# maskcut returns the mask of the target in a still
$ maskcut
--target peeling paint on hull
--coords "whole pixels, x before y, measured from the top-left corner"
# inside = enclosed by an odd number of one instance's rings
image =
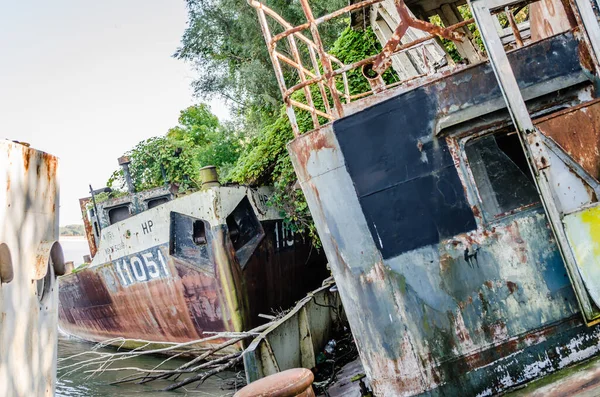
[[[320,285],[328,275],[324,254],[311,247],[310,240],[285,231],[282,220],[270,209],[259,207],[258,201],[246,200],[257,192],[244,187],[217,187],[210,191],[191,194],[104,228],[97,255],[90,266],[60,278],[60,326],[63,331],[87,340],[99,342],[114,338],[138,339],[155,342],[188,342],[206,337],[205,332],[238,331],[246,330],[265,322],[258,315],[289,307],[307,292]],[[230,235],[230,217],[244,203],[251,203],[252,212],[257,214],[257,239],[246,239],[244,245]],[[204,243],[193,242],[196,222],[207,225]],[[217,344],[223,341],[213,340],[207,344]],[[245,229],[235,235],[244,235]]]
[[[554,237],[540,203],[534,201],[516,211],[494,214],[484,207],[464,147],[468,139],[507,128],[507,116],[491,117],[483,122],[477,117],[497,110],[498,87],[485,63],[407,91],[387,92],[388,99],[295,139],[288,148],[328,257],[367,374],[376,396],[413,396],[493,395],[599,353],[600,334],[597,328],[586,328],[580,319],[578,304]],[[527,92],[566,89],[580,83],[585,68],[579,56],[578,43],[569,31],[509,54],[520,86]],[[551,108],[574,98],[567,96],[531,101],[531,109]],[[537,59],[534,66],[525,59]]]

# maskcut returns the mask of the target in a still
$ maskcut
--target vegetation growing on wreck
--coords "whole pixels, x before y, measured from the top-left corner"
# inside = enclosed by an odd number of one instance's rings
[[[166,135],[149,139],[140,143],[127,153],[131,161],[130,167],[134,184],[139,191],[164,184],[161,164],[168,181],[177,183],[184,189],[196,189],[199,185],[197,170],[207,164],[218,166],[222,182],[232,182],[251,185],[273,185],[276,191],[270,203],[280,210],[291,228],[296,231],[308,232],[317,244],[318,238],[305,198],[296,183],[296,177],[286,147],[293,136],[260,29],[254,13],[248,12],[247,3],[230,0],[218,0],[209,4],[200,0],[188,0],[189,22],[182,39],[182,45],[174,55],[178,58],[192,63],[198,68],[198,77],[193,86],[197,96],[204,98],[216,95],[223,97],[232,108],[235,127],[221,124],[205,105],[197,105],[182,111],[178,126],[171,129]],[[324,43],[332,43],[327,51],[345,63],[351,63],[378,53],[382,49],[371,28],[356,31],[349,27],[350,19],[338,19],[321,30]],[[303,23],[305,19],[299,4],[276,0],[270,5],[293,24]],[[369,86],[359,69],[348,73],[350,94],[364,92]],[[297,114],[299,127],[304,133],[313,129],[310,113],[300,110]],[[320,15],[345,6],[345,0],[336,0],[316,7],[315,12]],[[124,183],[121,169],[113,173],[108,183],[110,187],[124,190]],[[321,95],[314,95],[315,105],[323,111],[324,107]],[[383,77],[388,83],[397,80],[391,69]],[[295,92],[295,99],[303,100],[304,92]],[[292,80],[298,76],[289,75],[285,77]]]
[[[256,132],[240,157],[229,177],[234,182],[255,184],[259,183],[274,184],[276,191],[271,199],[271,203],[281,209],[285,218],[297,231],[308,232],[315,242],[319,240],[306,201],[302,192],[296,185],[297,179],[285,145],[294,138],[284,105],[280,105],[280,110],[272,116],[263,118],[264,125]],[[351,63],[378,53],[381,48],[371,28],[359,31],[346,27],[333,44],[329,52],[345,63]],[[363,92],[369,88],[368,81],[361,76],[360,71],[356,70],[348,74],[350,90],[351,94]],[[296,116],[301,132],[307,132],[313,129],[313,124],[309,111],[297,111]],[[323,111],[325,110],[321,95],[313,95],[316,107]],[[383,76],[387,83],[393,82],[396,77],[389,71]],[[299,91],[292,96],[301,102],[304,96],[303,92]],[[316,91],[317,87],[313,85],[312,89]],[[320,121],[325,124],[325,119]]]
[[[454,42],[444,38],[439,38],[447,53],[454,62],[462,62],[463,60],[462,56],[460,55]],[[467,25],[470,33],[473,37],[478,50],[483,54],[487,54],[479,31],[474,22]],[[519,6],[511,10],[517,23],[521,23],[529,19],[529,5],[524,6]],[[463,20],[468,20],[474,17],[473,16],[470,8],[466,4],[458,7],[457,8]],[[509,27],[509,22],[505,12],[498,13],[498,20],[502,28],[506,28]],[[429,17],[430,22],[438,26],[445,26],[438,14]]]
[[[191,106],[180,112],[179,124],[171,129],[163,136],[153,137],[139,143],[125,154],[131,161],[129,167],[134,187],[139,191],[161,186],[167,182],[178,184],[181,191],[198,189],[201,182],[198,176],[199,169],[206,165],[214,165],[218,167],[221,173],[225,176],[236,161],[240,153],[244,136],[241,130],[237,129],[230,123],[221,123],[205,104]],[[121,168],[113,172],[106,185],[117,190],[113,197],[126,188]],[[102,197],[96,199],[102,202]]]

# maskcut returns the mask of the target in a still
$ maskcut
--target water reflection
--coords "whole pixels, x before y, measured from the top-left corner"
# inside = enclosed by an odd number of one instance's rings
[[[231,396],[235,391],[221,390],[224,385],[223,378],[230,378],[236,375],[232,373],[226,373],[219,377],[215,376],[209,379],[196,390],[196,384],[189,385],[186,389],[172,392],[163,392],[159,390],[165,387],[170,383],[165,381],[158,381],[143,385],[133,384],[108,385],[112,382],[134,372],[126,370],[105,372],[90,379],[85,379],[89,376],[80,370],[67,375],[63,367],[91,358],[91,356],[80,356],[72,359],[59,362],[58,373],[58,378],[55,395],[59,397],[79,397],[130,396],[139,397],[143,395],[148,397],[159,396],[163,397],[187,395],[200,396]],[[82,352],[90,350],[93,345],[74,339],[59,335],[58,348],[58,359],[69,357]],[[142,356],[114,364],[111,368],[126,367],[153,368],[165,359],[160,357]],[[175,360],[170,360],[170,368],[174,368],[185,361]],[[100,349],[99,351],[115,352],[113,349]]]

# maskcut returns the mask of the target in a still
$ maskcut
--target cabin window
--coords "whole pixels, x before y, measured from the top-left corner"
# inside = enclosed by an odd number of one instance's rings
[[[236,251],[247,244],[254,238],[263,234],[263,230],[259,221],[255,214],[253,209],[247,197],[242,200],[230,215],[226,219],[231,241]]]
[[[11,254],[9,249],[7,245],[3,243],[0,243],[0,283],[8,283],[12,281],[14,276],[12,260]]]
[[[244,267],[259,244],[265,236],[265,232],[250,203],[247,197],[244,197],[236,207],[226,219],[230,239],[235,250],[237,258],[241,266]]]
[[[117,223],[126,219],[130,217],[131,216],[128,205],[122,205],[124,206],[120,206],[112,208],[108,210],[109,220],[111,225]]]
[[[193,241],[195,245],[205,245],[207,242],[205,225],[203,221],[198,220],[193,222]]]
[[[163,204],[169,201],[170,200],[166,197],[161,197],[159,198],[158,198],[147,200],[147,208],[150,209],[151,209],[158,206]]]
[[[479,195],[484,213],[491,218],[496,218],[511,213],[515,210],[539,202],[539,197],[524,153],[517,134],[513,132],[489,135],[468,141],[465,146],[467,157]]]
[[[211,236],[209,223],[200,219],[176,212],[170,212],[170,243],[169,254],[176,258],[194,266],[198,266],[207,271],[212,272],[212,267],[210,259],[211,256],[209,248]]]

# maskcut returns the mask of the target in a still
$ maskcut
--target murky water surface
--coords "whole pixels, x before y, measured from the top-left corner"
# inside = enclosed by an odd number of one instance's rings
[[[70,369],[64,369],[69,365],[82,362],[92,357],[91,355],[79,356],[75,358],[61,361],[61,358],[66,358],[82,352],[90,351],[93,344],[59,335],[58,350],[59,361],[58,366],[58,379],[56,389],[56,396],[63,397],[98,397],[102,396],[145,397],[161,396],[165,397],[174,396],[232,396],[234,391],[221,389],[225,384],[222,378],[230,378],[236,375],[232,373],[226,373],[221,376],[213,376],[197,389],[196,384],[192,384],[184,390],[169,392],[163,392],[159,389],[166,387],[171,382],[163,381],[155,381],[144,385],[132,384],[110,385],[110,383],[135,372],[126,370],[106,372],[88,379],[89,374],[85,373],[85,369],[80,366],[78,370],[69,374]],[[135,367],[149,369],[154,367],[163,361],[166,357],[146,356],[125,360],[118,364],[114,364],[111,368]],[[173,359],[169,361],[169,368],[174,368],[186,362]],[[97,351],[115,352],[115,349],[106,348]],[[88,367],[91,371],[97,367]]]

